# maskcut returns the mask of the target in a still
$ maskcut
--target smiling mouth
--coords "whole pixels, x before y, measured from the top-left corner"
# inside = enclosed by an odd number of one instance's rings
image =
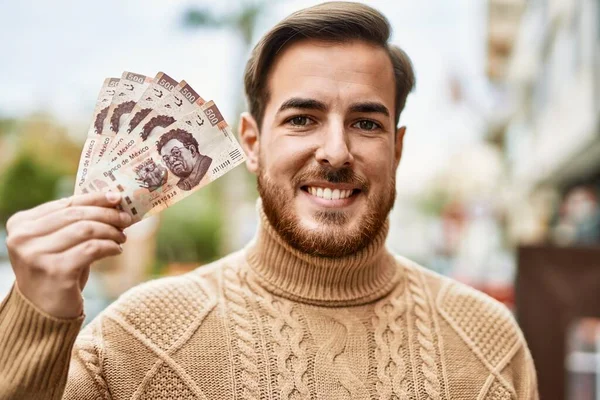
[[[349,198],[356,195],[360,193],[360,189],[337,189],[327,188],[315,186],[304,186],[300,189],[316,197],[327,200],[341,200]]]

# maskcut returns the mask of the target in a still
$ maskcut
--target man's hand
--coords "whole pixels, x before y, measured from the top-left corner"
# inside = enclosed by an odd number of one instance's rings
[[[114,208],[120,201],[120,195],[114,192],[85,194],[46,203],[32,209],[17,213],[8,220],[6,227],[8,236],[6,241],[10,260],[15,273],[18,287],[22,294],[41,310],[55,317],[62,318],[74,318],[80,316],[83,311],[82,291],[88,279],[90,264],[97,260],[108,256],[120,254],[122,250],[120,245],[127,239],[122,230],[131,224],[132,220],[129,215]]]

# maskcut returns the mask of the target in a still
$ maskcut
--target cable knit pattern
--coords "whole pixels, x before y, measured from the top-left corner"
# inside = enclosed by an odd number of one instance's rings
[[[453,328],[459,332],[472,348],[476,349],[489,364],[491,369],[495,369],[519,340],[519,333],[514,328],[514,319],[508,310],[482,293],[462,285],[448,283],[441,292],[437,304],[440,312]],[[480,318],[484,314],[487,318]]]
[[[328,328],[325,341],[315,354],[315,369],[323,372],[316,376],[319,398],[325,399],[336,398],[340,392],[346,394],[347,398],[355,400],[369,400],[369,393],[364,383],[356,376],[348,362],[348,355],[352,350],[350,340],[353,335],[363,335],[366,331],[364,325],[346,310],[335,310],[331,312],[324,312],[328,317],[328,324],[333,328]]]
[[[501,383],[495,380],[490,387],[488,392],[484,400],[511,400],[512,398],[510,391],[505,388]]]
[[[102,338],[101,329],[97,328],[97,324],[90,324],[87,328],[82,331],[78,338],[79,344],[76,354],[81,360],[92,377],[97,387],[98,392],[101,393],[101,398],[108,400],[110,397],[108,386],[102,373],[101,355],[101,336]]]
[[[183,399],[189,399],[194,398],[194,393],[190,390],[186,384],[171,368],[164,364],[146,387],[139,400],[160,400]]]
[[[402,352],[405,330],[403,318],[406,310],[405,301],[402,297],[404,293],[404,288],[402,283],[389,297],[377,303],[374,308],[375,316],[373,320],[375,341],[377,345],[376,355],[377,363],[377,376],[379,380],[377,384],[377,392],[380,399],[397,399],[404,400],[409,398],[406,389],[406,367]]]
[[[244,289],[240,278],[235,270],[231,268],[227,268],[224,272],[224,277],[225,283],[224,292],[230,312],[229,314],[231,323],[232,330],[231,334],[234,339],[236,350],[235,357],[235,364],[236,370],[235,377],[237,389],[241,395],[240,399],[246,399],[251,400],[258,399],[260,395],[260,391],[258,379],[257,355],[255,349],[256,344],[253,335],[253,329],[251,318],[245,298]]]
[[[426,297],[425,290],[419,273],[413,266],[409,266],[405,269],[407,273],[408,290],[411,294],[414,305],[413,312],[415,316],[415,324],[417,331],[417,341],[419,345],[419,350],[421,370],[425,378],[424,385],[425,391],[429,399],[436,400],[440,399],[440,382],[437,374],[436,353],[434,342],[430,306]]]
[[[305,399],[309,398],[309,392],[307,384],[304,380],[307,369],[307,361],[302,344],[304,333],[303,327],[295,316],[292,303],[286,300],[275,298],[266,291],[262,291],[263,302],[261,302],[265,309],[272,319],[273,323],[272,328],[272,334],[276,341],[277,364],[278,368],[281,399],[285,400],[290,399]]]
[[[334,361],[344,350],[346,338],[346,330],[344,326],[338,322],[334,320],[334,328],[329,337],[317,351],[315,357],[315,370],[326,371],[320,376],[316,377],[318,390],[322,394],[322,398],[331,397],[334,392],[336,386],[340,384],[340,380],[336,373],[337,369]],[[344,385],[344,389],[348,392],[350,392],[349,388]]]
[[[528,349],[516,324],[506,309],[486,296],[427,270],[403,258],[395,259],[384,247],[385,232],[378,234],[371,244],[356,254],[340,258],[325,258],[300,253],[289,247],[263,219],[256,240],[245,249],[183,276],[146,283],[129,291],[109,307],[76,338],[84,318],[64,320],[47,315],[25,299],[16,286],[0,305],[0,400],[98,400],[179,399],[368,400],[537,399],[535,372]]]

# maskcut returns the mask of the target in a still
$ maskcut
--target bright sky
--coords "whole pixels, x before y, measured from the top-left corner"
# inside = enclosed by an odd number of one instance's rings
[[[187,79],[204,98],[215,100],[227,120],[233,122],[237,117],[234,113],[242,78],[244,50],[233,34],[226,30],[185,30],[180,23],[183,11],[192,4],[209,6],[219,13],[239,7],[239,1],[216,1],[148,0],[143,1],[105,0],[98,2],[55,0],[51,2],[40,0],[22,0],[0,3],[0,15],[4,16],[0,29],[0,51],[3,61],[0,65],[0,116],[18,116],[41,110],[48,111],[65,123],[85,127],[89,122],[97,93],[105,76],[118,77],[124,69],[152,76],[161,69],[176,79]],[[394,30],[393,42],[401,46],[413,60],[417,76],[417,91],[409,97],[401,122],[408,127],[404,156],[398,177],[399,194],[416,192],[435,171],[441,169],[450,155],[476,141],[480,135],[481,113],[489,104],[483,71],[485,56],[485,0],[430,0],[425,3],[408,0],[366,1],[381,11],[389,18]],[[304,0],[277,1],[261,16],[257,37],[290,12],[319,2]],[[467,107],[450,104],[448,79],[454,75],[463,82],[468,101]],[[83,141],[86,133],[83,128],[75,135]]]

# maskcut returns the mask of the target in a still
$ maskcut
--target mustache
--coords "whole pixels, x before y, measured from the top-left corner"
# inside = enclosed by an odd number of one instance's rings
[[[334,169],[320,166],[321,167],[312,167],[297,174],[293,180],[294,186],[297,186],[303,182],[314,180],[326,181],[333,184],[340,183],[349,184],[357,187],[362,191],[366,193],[368,191],[369,187],[368,181],[354,172],[351,168]]]

